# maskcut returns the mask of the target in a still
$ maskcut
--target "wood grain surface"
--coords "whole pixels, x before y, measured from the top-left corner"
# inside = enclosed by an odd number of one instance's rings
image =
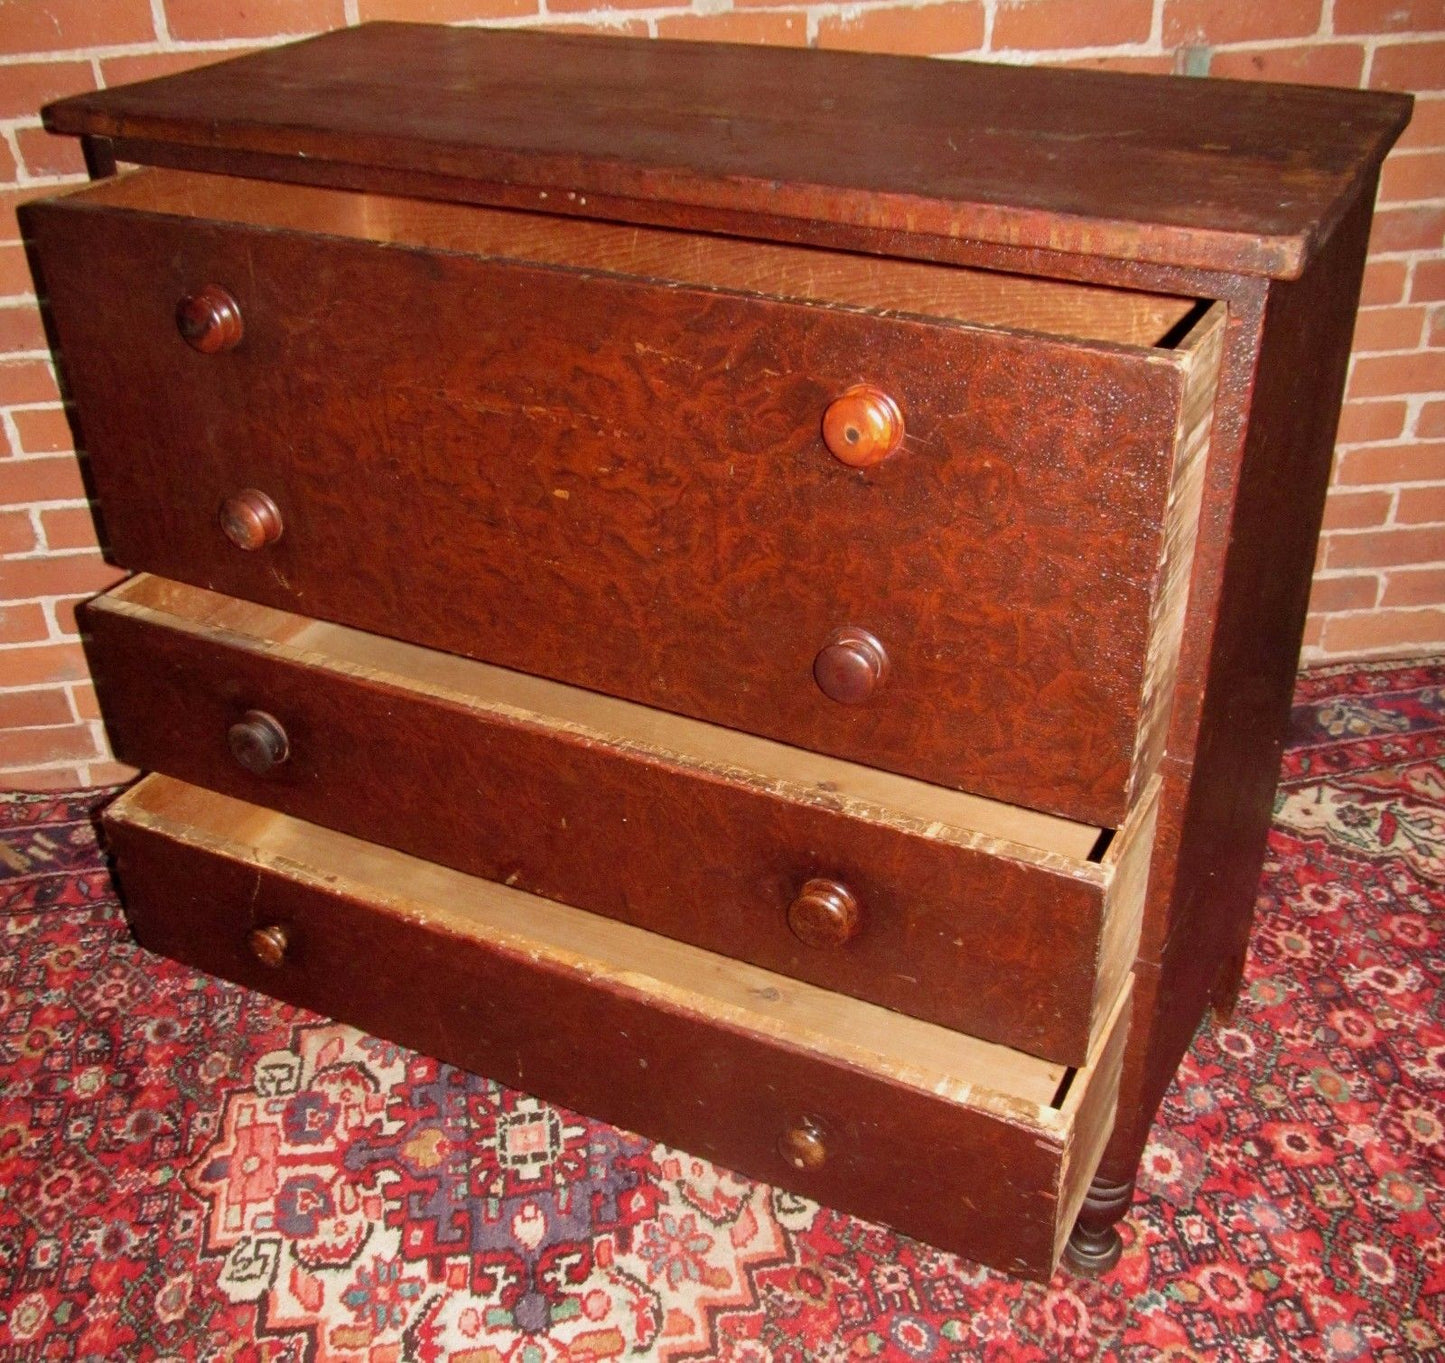
[[[44,111],[51,130],[112,138],[120,158],[328,183],[340,172],[361,188],[398,189],[412,176],[428,176],[432,196],[496,202],[506,188],[547,196],[558,211],[586,213],[588,196],[606,196],[609,214],[644,223],[683,208],[693,228],[726,223],[729,215],[761,213],[799,223],[828,222],[910,234],[1285,276],[1298,274],[1408,120],[1410,97],[1387,93],[1015,67],[845,53],[373,23],[143,84],[76,96]]]
[[[26,210],[115,555],[122,564],[498,663],[1091,823],[1115,827],[1124,817],[1187,356],[1078,342],[280,231],[212,225],[95,206],[75,195]],[[903,408],[909,434],[900,452],[870,470],[846,468],[822,444],[821,417],[832,398],[862,380],[884,387]],[[837,705],[813,682],[814,657],[840,627],[867,629],[887,649],[889,678],[863,705]],[[234,351],[200,356],[176,332],[175,300],[210,281],[236,296],[246,333]],[[254,487],[275,500],[286,533],[259,553],[236,552],[216,530],[223,500]]]
[[[1121,836],[1101,863],[1088,859],[1099,832],[1002,807],[970,819],[981,802],[896,777],[891,801],[874,774],[670,716],[635,724],[638,707],[516,677],[481,664],[451,658],[440,686],[427,651],[221,599],[197,589],[143,577],[85,609],[89,655],[114,749],[122,760],[594,912],[1052,1060],[1081,1065],[1115,1003],[1133,958],[1143,888],[1126,877],[1117,896],[1114,851],[1136,846],[1133,831]],[[789,926],[790,905],[817,876],[839,881],[858,902],[856,936],[832,947],[806,946]],[[284,731],[286,755],[258,775],[237,760],[227,736],[257,711]]]
[[[105,822],[131,922],[142,945],[660,1140],[1011,1272],[1047,1278],[1084,1192],[1089,1166],[1112,1120],[1127,990],[1087,1068],[1071,1072],[582,913],[153,776],[108,811]],[[818,1134],[823,1156],[801,1170],[780,1151],[778,1143],[804,1123]],[[285,927],[281,965],[263,964],[247,942],[255,927]]]

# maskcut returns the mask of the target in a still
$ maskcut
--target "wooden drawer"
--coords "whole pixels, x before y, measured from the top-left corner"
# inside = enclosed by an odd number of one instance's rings
[[[1064,1063],[1082,1064],[1111,1012],[1135,952],[1153,824],[1152,802],[1112,841],[1102,830],[860,767],[633,704],[144,576],[89,605],[84,615],[93,669],[115,751],[120,759],[818,984]]]
[[[1128,989],[1086,1068],[1071,1070],[968,1038],[643,932],[160,777],[150,777],[111,807],[104,821],[132,924],[142,945],[428,1053],[1011,1272],[1045,1278],[1056,1262],[1113,1121]]]
[[[1162,604],[1168,517],[1188,523],[1196,501],[1170,494],[1205,441],[1223,313],[1176,300],[817,250],[153,170],[30,207],[26,214],[114,552],[123,564],[1103,826],[1118,826],[1143,780],[1134,761]],[[842,463],[825,444],[824,412],[859,383],[894,398],[907,433],[900,450],[869,468]],[[239,549],[220,531],[224,503],[234,533],[262,547]],[[176,323],[181,298],[196,344],[187,345]]]

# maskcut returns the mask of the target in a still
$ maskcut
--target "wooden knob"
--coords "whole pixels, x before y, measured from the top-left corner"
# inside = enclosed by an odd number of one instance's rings
[[[233,349],[242,340],[244,325],[239,306],[233,296],[223,288],[214,284],[207,284],[195,292],[185,295],[176,306],[176,323],[182,337],[194,349],[204,354],[214,354]]]
[[[278,540],[284,531],[280,510],[268,495],[256,489],[247,489],[225,499],[219,513],[219,523],[226,537],[238,548],[248,551],[258,550]]]
[[[853,627],[845,627],[835,632],[815,658],[813,670],[816,683],[826,696],[838,703],[853,705],[864,703],[884,681],[888,668],[888,658],[881,642],[867,631]]]
[[[260,962],[269,967],[276,968],[282,965],[289,942],[289,932],[285,926],[277,924],[253,929],[248,935],[247,942],[252,953]]]
[[[799,1171],[814,1171],[825,1163],[827,1156],[826,1145],[821,1131],[811,1118],[804,1118],[783,1133],[779,1140],[779,1151],[788,1164]]]
[[[860,910],[857,898],[843,885],[833,880],[817,878],[807,881],[789,907],[787,917],[788,926],[797,938],[810,947],[821,948],[842,946],[857,934],[860,924]]]
[[[903,414],[894,399],[882,390],[867,384],[861,384],[850,388],[828,405],[824,414],[822,428],[824,441],[832,455],[849,466],[863,468],[877,464],[894,453],[902,443],[905,432]]]
[[[250,710],[228,730],[228,741],[231,752],[240,765],[255,775],[265,776],[289,757],[289,740],[283,727],[275,718],[263,711]]]

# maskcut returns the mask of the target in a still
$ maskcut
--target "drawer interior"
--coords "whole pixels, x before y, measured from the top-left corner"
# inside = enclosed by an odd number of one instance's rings
[[[504,210],[171,170],[145,169],[111,179],[68,196],[95,205],[465,253],[485,257],[556,265],[803,301],[1029,331],[1136,347],[1173,349],[1205,311],[1195,300],[941,265],[674,230],[628,226],[565,216],[570,207],[539,202],[539,213]],[[584,197],[570,211],[585,209]]]

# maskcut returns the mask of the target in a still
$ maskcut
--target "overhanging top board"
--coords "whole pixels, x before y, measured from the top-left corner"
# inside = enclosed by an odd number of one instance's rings
[[[605,201],[608,216],[727,231],[748,214],[789,221],[802,240],[812,219],[910,236],[910,254],[929,255],[928,238],[958,239],[1231,272],[1296,277],[1408,121],[1410,97],[1375,92],[1007,66],[805,50],[374,23],[152,81],[69,98],[44,110],[51,131],[112,138],[123,160],[407,193],[423,175],[428,196],[518,204],[525,189],[540,207],[564,212],[588,195]]]

